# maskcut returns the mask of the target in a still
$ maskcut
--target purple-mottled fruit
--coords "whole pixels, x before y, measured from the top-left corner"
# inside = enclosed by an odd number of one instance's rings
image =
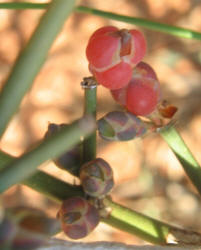
[[[81,184],[85,193],[86,193],[90,196],[94,197],[101,198],[108,194],[111,190],[114,184],[112,168],[110,166],[106,161],[100,158],[98,158],[89,162],[88,162],[81,167],[80,172],[80,176]]]
[[[148,130],[150,128],[150,124],[146,123],[133,114],[129,112],[117,111],[112,111],[114,112],[110,112],[103,117],[99,120],[98,121],[98,127],[99,135],[104,139],[114,141],[126,141],[134,139],[134,138],[143,136]]]
[[[86,237],[89,233],[93,231],[98,224],[100,220],[100,218],[98,210],[91,204],[88,201],[81,197],[73,197],[68,199],[63,202],[60,209],[58,213],[58,218],[60,219],[62,228],[65,234],[70,238],[74,239],[78,239]]]

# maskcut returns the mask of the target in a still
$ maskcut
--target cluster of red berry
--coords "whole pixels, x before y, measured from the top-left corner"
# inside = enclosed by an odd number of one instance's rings
[[[120,30],[112,26],[106,26],[95,31],[90,38],[86,50],[86,55],[89,62],[89,69],[97,81],[97,82],[110,90],[112,95],[115,100],[133,114],[137,116],[146,116],[151,117],[153,113],[157,113],[157,115],[166,118],[171,118],[177,110],[177,108],[166,103],[164,103],[161,98],[160,84],[158,80],[155,72],[151,66],[144,62],[142,60],[146,52],[146,41],[143,35],[140,31],[132,29],[133,30],[128,30],[124,29]]]
[[[119,30],[115,27],[111,26],[103,27],[95,31],[90,38],[86,50],[86,55],[89,62],[89,68],[99,84],[100,84],[111,90],[112,95],[117,102],[126,107],[127,110],[136,115],[146,116],[153,112],[160,100],[160,85],[153,69],[147,64],[141,61],[145,55],[146,49],[146,42],[142,33],[137,30],[127,30],[125,29]]]

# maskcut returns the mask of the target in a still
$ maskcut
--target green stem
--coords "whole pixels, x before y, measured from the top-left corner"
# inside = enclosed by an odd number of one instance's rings
[[[85,92],[84,97],[84,115],[88,114],[92,115],[96,120],[96,106],[97,108],[96,98],[97,86],[96,81],[92,78],[88,77],[90,78],[85,78],[82,84],[82,88],[83,87]],[[96,156],[96,131],[90,135],[90,136],[83,141],[83,163],[87,162],[94,159]]]
[[[35,170],[37,171],[30,177],[23,181],[21,183],[45,195],[49,198],[56,201],[57,202],[61,202],[61,201],[73,196],[82,196],[84,195],[81,187],[80,186],[72,185],[68,183],[62,181],[50,175],[39,170]],[[17,159],[2,151],[0,151],[0,171],[5,168],[6,165],[10,163],[15,159]]]
[[[164,223],[149,217],[118,204],[108,199],[104,201],[107,207],[111,208],[111,212],[109,216],[105,219],[102,221],[112,226],[121,230],[135,235],[143,239],[156,244],[166,244],[167,242],[167,237],[171,227],[170,225]]]
[[[95,127],[94,120],[87,116],[71,124],[70,126],[62,128],[61,130],[49,137],[45,140],[37,147],[31,151],[16,159],[0,171],[0,193],[4,191],[8,188],[15,184],[22,181],[32,175],[35,171],[38,166],[47,160],[55,158],[71,148],[80,141],[80,137],[87,137],[90,133],[94,131]]]
[[[201,33],[188,29],[175,26],[156,22],[141,18],[139,18],[128,16],[116,14],[112,12],[108,12],[84,6],[76,6],[75,11],[94,15],[99,16],[106,18],[111,19],[118,21],[132,24],[140,26],[149,29],[161,32],[170,34],[175,36],[192,39],[201,40]],[[49,4],[47,3],[31,3],[26,2],[22,3],[0,3],[0,9],[43,9],[47,8]]]
[[[105,206],[111,209],[110,215],[106,218],[102,218],[102,222],[124,231],[130,233],[150,242],[158,244],[165,244],[169,243],[169,239],[173,238],[179,242],[189,243],[190,239],[192,244],[201,236],[197,233],[192,232],[183,230],[162,222],[125,207],[112,201],[107,197],[104,201]],[[74,186],[60,180],[41,171],[37,171],[34,175],[23,181],[22,184],[26,185],[35,190],[60,203],[61,202],[66,199],[73,196],[83,196],[84,194],[80,187],[81,186]],[[4,168],[5,164],[12,161],[13,157],[1,151],[0,152],[0,169]]]
[[[196,160],[179,134],[176,129],[172,126],[161,130],[160,133],[163,138],[167,143],[174,153],[181,164],[185,172],[197,189],[200,195],[201,195],[201,168],[199,164]]]
[[[201,40],[201,33],[189,29],[178,27],[172,25],[164,24],[152,21],[146,19],[116,14],[112,12],[108,12],[84,6],[77,6],[74,11],[100,16],[105,18],[112,19],[118,21],[132,24],[140,26],[149,29],[161,32],[170,34],[179,37],[192,39]],[[0,9],[42,9],[46,8],[50,4],[46,3],[29,3],[23,2],[25,3],[0,3]]]
[[[80,186],[72,185],[68,183],[62,181],[56,178],[41,171],[37,171],[36,173],[21,183],[39,192],[56,201],[59,202],[73,196],[84,196],[82,189]]]
[[[41,19],[34,33],[29,41],[27,45],[18,58],[9,77],[0,94],[0,135],[2,135],[6,128],[11,118],[18,108],[22,99],[31,86],[34,79],[44,62],[47,56],[49,50],[52,44],[64,23],[66,19],[73,9],[75,0],[53,0],[49,6],[46,12]]]
[[[14,3],[10,2],[12,3],[0,3],[0,9],[46,9],[48,7],[49,3],[38,3],[22,2],[15,2],[17,3],[13,2]]]
[[[141,18],[139,18],[128,16],[116,14],[112,12],[108,12],[83,6],[79,6],[75,8],[75,11],[93,15],[100,16],[104,18],[112,19],[118,21],[132,24],[140,26],[149,29],[161,32],[170,34],[176,36],[185,38],[201,40],[201,33],[192,30],[169,25],[156,22]]]

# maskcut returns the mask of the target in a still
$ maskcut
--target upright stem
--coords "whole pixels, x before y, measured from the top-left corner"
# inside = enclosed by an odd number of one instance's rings
[[[35,77],[39,71],[41,67],[45,61],[49,50],[51,46],[57,35],[61,29],[66,19],[73,9],[76,0],[53,0],[48,6],[47,10],[41,19],[35,31],[24,50],[20,54],[0,94],[0,136],[2,135],[6,128],[9,122],[13,115],[17,110],[23,97],[30,88]]]
[[[197,189],[200,195],[201,195],[201,168],[199,164],[194,157],[183,140],[182,138],[177,131],[173,126],[161,130],[160,133],[163,138],[167,143],[174,153],[181,164],[185,172]]]
[[[82,87],[84,90],[84,115],[88,114],[92,115],[96,120],[96,111],[97,103],[96,98],[97,88],[97,84],[94,78],[92,77],[86,77],[88,78],[84,78],[83,82],[81,83]],[[96,131],[94,131],[90,136],[83,141],[83,163],[92,160],[96,157]]]

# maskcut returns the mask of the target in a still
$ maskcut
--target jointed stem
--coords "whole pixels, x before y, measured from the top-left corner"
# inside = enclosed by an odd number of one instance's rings
[[[166,129],[162,129],[160,133],[163,138],[168,144],[180,162],[185,172],[197,189],[200,195],[201,195],[201,168],[199,164],[196,160],[179,134],[176,129],[173,126]]]
[[[84,115],[88,114],[92,115],[96,120],[96,100],[97,84],[94,78],[92,77],[87,77],[89,78],[84,78],[83,82],[81,84],[85,92],[84,95]],[[94,131],[90,136],[83,141],[83,163],[92,160],[96,157],[96,131]]]

